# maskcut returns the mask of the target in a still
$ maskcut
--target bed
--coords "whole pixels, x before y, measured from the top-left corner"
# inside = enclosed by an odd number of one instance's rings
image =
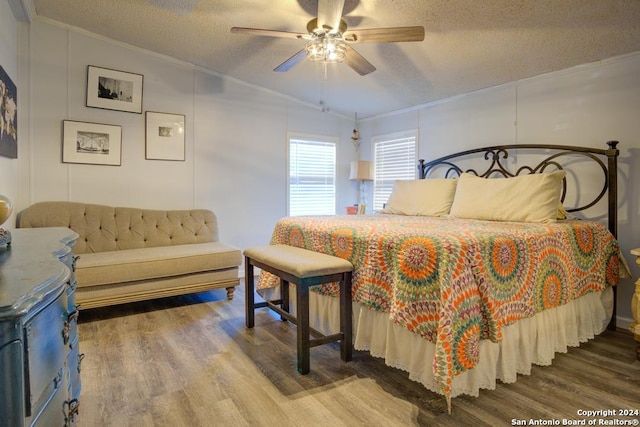
[[[387,206],[380,214],[281,218],[276,224],[270,244],[286,244],[346,258],[353,263],[354,348],[384,359],[386,364],[409,372],[409,378],[444,396],[451,411],[451,398],[465,393],[476,397],[481,389],[495,389],[496,381],[515,382],[518,374],[529,374],[533,364],[549,366],[556,352],[564,352],[615,325],[615,284],[629,272],[617,242],[617,142],[611,141],[606,149],[549,145],[494,146],[457,153],[428,162],[419,161],[419,180],[396,182]],[[312,326],[325,333],[334,333],[339,325],[335,284],[315,287],[310,303]],[[264,299],[278,299],[278,279],[262,271],[257,287]],[[607,213],[590,220],[585,212],[599,210]],[[585,184],[575,178],[588,177]],[[595,187],[594,177],[602,182]]]

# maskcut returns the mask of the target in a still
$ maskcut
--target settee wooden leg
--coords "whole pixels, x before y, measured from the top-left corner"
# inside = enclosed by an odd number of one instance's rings
[[[234,295],[235,287],[228,287],[226,288],[227,292],[227,298],[228,300],[232,300]]]

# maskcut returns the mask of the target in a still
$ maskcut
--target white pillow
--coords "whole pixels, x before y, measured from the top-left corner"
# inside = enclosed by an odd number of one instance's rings
[[[381,212],[389,214],[431,216],[440,216],[448,214],[453,201],[456,187],[457,179],[421,179],[417,180],[396,180],[391,194],[385,207]]]
[[[453,203],[449,214],[454,217],[502,221],[527,222],[555,222],[558,214],[558,208],[565,171],[557,171],[550,173],[540,173],[507,178],[481,178],[472,174],[464,173],[459,178]]]

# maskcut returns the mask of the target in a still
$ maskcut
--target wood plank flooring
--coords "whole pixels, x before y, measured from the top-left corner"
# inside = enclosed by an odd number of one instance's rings
[[[590,342],[557,356],[552,367],[534,367],[530,376],[520,376],[515,384],[498,384],[496,390],[481,391],[479,398],[464,396],[453,399],[453,413],[447,415],[445,399],[410,380],[405,372],[385,366],[382,360],[355,350],[353,361],[345,363],[340,360],[337,342],[311,349],[311,374],[298,375],[296,368],[295,327],[264,308],[256,312],[256,328],[247,331],[244,324],[244,287],[241,283],[232,301],[227,301],[224,289],[199,294],[81,311],[79,326],[81,352],[86,355],[82,365],[82,391],[77,426],[458,426],[500,426],[515,425],[512,420],[539,420],[585,419],[577,414],[577,410],[618,409],[640,409],[640,363],[635,356],[636,343],[627,331],[608,331]]]

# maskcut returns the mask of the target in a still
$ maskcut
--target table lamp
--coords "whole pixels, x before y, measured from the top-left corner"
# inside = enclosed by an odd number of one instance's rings
[[[350,165],[350,175],[349,179],[353,181],[359,181],[360,193],[359,213],[364,215],[366,208],[366,185],[367,181],[374,181],[373,164],[369,161],[352,161]]]

